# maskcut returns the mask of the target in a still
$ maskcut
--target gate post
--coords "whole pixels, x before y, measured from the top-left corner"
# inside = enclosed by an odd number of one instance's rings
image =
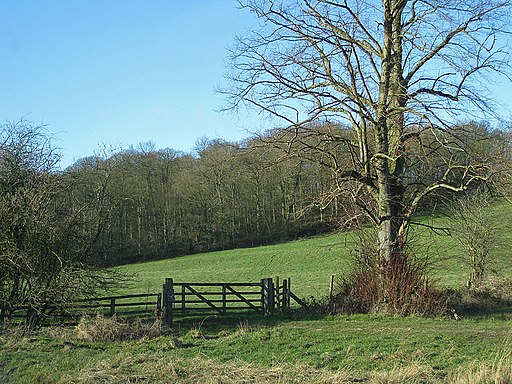
[[[263,289],[262,288],[263,293],[262,298],[263,310],[264,314],[270,314],[274,312],[275,304],[275,292],[273,280],[272,278],[266,278],[262,279]]]
[[[165,322],[168,326],[171,326],[173,321],[173,314],[172,316],[173,306],[175,301],[173,285],[173,278],[166,278],[165,283],[163,286],[163,300],[164,304]]]
[[[288,308],[288,280],[284,278],[283,283],[282,304],[282,308],[283,310],[287,310]]]
[[[160,318],[161,318],[162,314],[162,293],[158,293],[157,298],[157,317]]]
[[[275,309],[275,288],[274,283],[272,278],[270,278],[269,281],[269,305],[270,313],[273,313]]]
[[[292,278],[288,277],[287,282],[287,299],[286,297],[287,302],[286,305],[289,310],[291,306],[291,279]]]
[[[266,279],[261,279],[261,305],[262,313],[265,314],[267,313],[266,306],[266,290],[267,292],[266,285]]]
[[[274,289],[275,293],[275,308],[279,311],[281,308],[281,303],[280,284],[280,280],[279,276],[276,276],[275,279],[275,285]]]

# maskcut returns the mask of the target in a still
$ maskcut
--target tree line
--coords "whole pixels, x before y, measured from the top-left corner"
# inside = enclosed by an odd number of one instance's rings
[[[60,176],[72,181],[66,195],[67,203],[82,208],[83,233],[91,240],[91,253],[102,265],[108,265],[223,249],[261,245],[320,232],[338,227],[342,205],[337,197],[325,205],[319,204],[318,199],[332,188],[332,174],[318,163],[307,159],[285,158],[282,150],[263,145],[262,139],[251,139],[244,143],[232,143],[221,140],[204,140],[193,154],[182,153],[169,149],[156,149],[153,144],[147,143],[104,156],[94,156],[79,160]]]
[[[426,272],[418,269],[408,252],[408,231],[418,210],[485,184],[492,190],[503,185],[501,177],[509,170],[510,147],[508,133],[466,120],[494,115],[489,74],[510,79],[510,50],[508,46],[510,0],[377,1],[369,0],[241,0],[240,7],[253,13],[262,24],[237,40],[230,53],[228,74],[229,88],[219,90],[227,97],[226,111],[248,107],[283,124],[283,129],[275,129],[239,144],[216,140],[202,142],[195,154],[184,154],[147,145],[83,159],[62,172],[55,172],[55,153],[39,126],[25,122],[3,125],[1,139],[2,209],[0,284],[3,300],[16,301],[20,294],[65,283],[63,270],[92,271],[83,265],[108,265],[232,247],[261,244],[332,228],[370,223],[376,232],[376,239],[366,246],[371,256],[347,286],[347,296],[356,296],[360,287],[367,293],[355,306],[369,308],[389,307],[403,313],[423,313],[416,288],[429,281]],[[397,302],[390,307],[390,291],[398,292]],[[411,290],[402,295],[403,278],[409,282]],[[372,281],[374,291],[366,290]]]

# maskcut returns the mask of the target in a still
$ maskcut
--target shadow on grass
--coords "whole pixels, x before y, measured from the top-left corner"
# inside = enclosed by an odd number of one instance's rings
[[[211,335],[216,335],[245,327],[258,328],[270,328],[281,325],[297,322],[321,320],[328,318],[346,318],[363,316],[392,319],[397,317],[396,315],[374,314],[328,314],[327,311],[323,312],[313,312],[309,313],[303,309],[298,309],[267,315],[257,314],[217,315],[189,316],[176,318],[171,328],[171,332],[178,337],[188,333],[193,329],[197,330],[205,339],[219,337]],[[508,306],[479,308],[477,307],[467,307],[459,310],[460,317],[455,318],[449,313],[441,317],[448,321],[466,320],[483,321],[487,320],[502,321],[512,321],[512,306]]]
[[[460,313],[463,317],[467,319],[482,320],[487,320],[491,319],[496,320],[512,320],[512,306],[504,306],[506,307],[486,308],[466,308],[460,311]]]
[[[291,311],[282,312],[270,315],[266,315],[254,313],[246,314],[231,314],[225,315],[215,314],[199,316],[186,316],[175,319],[171,327],[172,331],[177,336],[187,333],[192,329],[196,329],[206,334],[217,334],[225,331],[229,331],[246,327],[271,328],[279,325],[301,321],[316,320],[321,320],[331,315],[314,313],[306,313],[305,315],[303,310],[289,310]],[[211,336],[204,336],[207,338]]]

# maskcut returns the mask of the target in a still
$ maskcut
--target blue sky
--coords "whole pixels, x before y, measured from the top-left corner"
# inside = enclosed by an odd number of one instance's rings
[[[189,152],[200,137],[223,138],[234,141],[248,137],[249,133],[266,127],[256,116],[241,115],[237,117],[214,112],[223,105],[223,97],[213,90],[224,83],[223,75],[226,70],[227,47],[234,42],[235,35],[242,35],[257,22],[249,12],[239,10],[237,0],[0,0],[0,122],[13,121],[24,117],[35,122],[45,123],[63,153],[62,168],[78,159],[98,152],[102,146],[125,147],[152,140],[158,148],[168,148]],[[512,85],[494,84],[499,101],[512,106]]]
[[[223,97],[213,91],[217,86],[222,85],[228,46],[234,42],[235,35],[242,34],[255,23],[253,16],[238,9],[237,0],[44,0],[1,0],[0,5],[0,121],[18,120],[22,117],[47,124],[47,128],[55,137],[55,143],[63,152],[62,167],[98,151],[102,144],[125,147],[152,140],[158,149],[167,147],[190,152],[198,138],[205,137],[239,140],[248,136],[248,132],[257,129],[259,122],[246,116],[236,117],[215,112],[223,104]]]

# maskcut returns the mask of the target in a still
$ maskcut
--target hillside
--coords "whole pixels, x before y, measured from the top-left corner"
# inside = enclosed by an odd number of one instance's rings
[[[337,233],[318,237],[269,246],[197,254],[150,262],[129,265],[118,268],[124,272],[137,274],[133,285],[122,292],[133,292],[158,291],[167,276],[183,282],[258,281],[262,278],[278,276],[282,278],[291,277],[293,290],[301,296],[320,296],[327,293],[330,275],[338,273],[347,269],[354,238],[350,234]]]
[[[150,262],[129,265],[118,268],[124,272],[135,274],[133,285],[122,289],[122,292],[158,292],[167,276],[182,282],[259,281],[261,278],[278,276],[292,279],[293,291],[301,297],[320,297],[327,294],[330,275],[340,275],[348,271],[352,260],[352,252],[356,243],[355,232],[339,232],[275,245],[197,254]],[[465,283],[467,276],[467,269],[458,258],[461,251],[456,239],[441,231],[433,232],[424,225],[431,225],[438,228],[450,227],[447,218],[440,215],[418,218],[419,225],[415,226],[411,234],[413,252],[419,257],[428,259],[434,276],[443,286],[458,287]],[[506,246],[512,241],[512,205],[503,202],[494,205],[492,211],[496,219],[496,224],[501,230],[493,256],[497,261],[492,267],[507,274],[511,273],[510,255]]]

